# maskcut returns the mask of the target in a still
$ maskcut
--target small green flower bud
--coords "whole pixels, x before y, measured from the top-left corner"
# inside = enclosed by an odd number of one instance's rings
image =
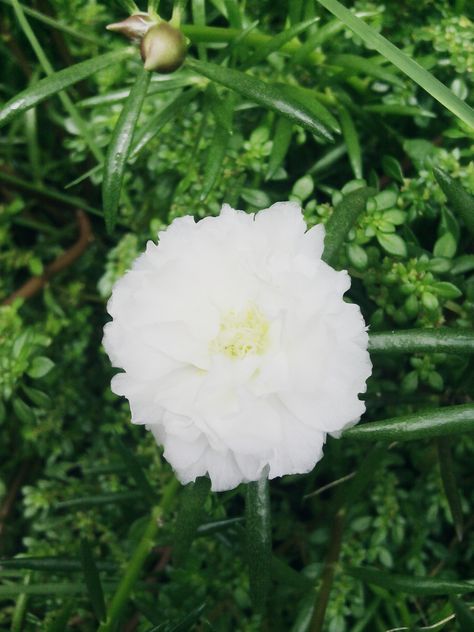
[[[155,71],[161,73],[170,73],[176,70],[183,64],[186,55],[187,47],[186,37],[177,29],[166,22],[162,22],[151,27],[146,33],[141,43],[141,52],[144,63],[144,68],[149,71]]]

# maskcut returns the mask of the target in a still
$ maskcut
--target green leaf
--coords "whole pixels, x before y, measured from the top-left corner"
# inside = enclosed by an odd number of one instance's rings
[[[124,492],[113,492],[76,498],[60,502],[55,505],[55,509],[79,509],[97,506],[101,506],[104,504],[112,504],[122,502],[127,502],[139,500],[144,498],[142,491],[126,491]]]
[[[280,88],[262,81],[250,75],[234,69],[227,68],[193,59],[188,59],[187,64],[190,68],[214,81],[231,89],[252,101],[284,116],[297,123],[315,134],[323,134],[329,141],[333,139],[332,135],[313,114],[307,106],[298,99],[287,94]]]
[[[376,210],[383,211],[388,209],[392,209],[396,204],[398,196],[396,192],[389,189],[387,189],[375,195],[372,199],[376,202]],[[384,219],[388,219],[387,214],[388,213],[384,213]],[[396,213],[403,213],[400,211],[393,211]]]
[[[349,54],[340,54],[331,56],[327,60],[328,65],[335,65],[354,72],[358,74],[362,74],[402,87],[404,86],[404,82],[392,71],[387,69],[371,60],[360,56]]]
[[[384,171],[386,175],[401,184],[404,182],[403,171],[401,166],[398,160],[392,156],[387,155],[382,157],[382,166]]]
[[[474,197],[467,192],[461,185],[442,170],[434,166],[433,171],[437,181],[447,198],[452,211],[459,217],[462,218],[469,232],[474,235]]]
[[[92,59],[69,67],[41,80],[15,96],[2,107],[0,111],[0,127],[6,124],[15,117],[38,104],[49,97],[101,70],[113,64],[118,63],[130,54],[130,50],[126,49],[118,52],[108,53],[98,56]]]
[[[173,555],[176,565],[180,566],[184,564],[192,543],[196,535],[197,530],[202,521],[204,514],[204,505],[210,490],[210,479],[207,477],[198,477],[195,482],[185,486],[182,492],[180,506],[174,531],[174,536]]]
[[[28,181],[6,173],[0,170],[0,181],[4,181],[16,189],[23,191],[31,192],[41,199],[54,200],[69,207],[79,208],[91,214],[102,217],[103,215],[102,211],[91,206],[82,198],[64,194],[49,187],[34,184]]]
[[[4,559],[0,560],[0,572],[4,569],[25,569],[46,572],[60,573],[62,572],[70,574],[81,570],[81,564],[79,560],[53,557],[16,557],[18,558]],[[116,564],[107,562],[99,562],[97,565],[99,569],[110,572],[114,572],[118,569]]]
[[[109,146],[104,166],[102,189],[105,222],[110,235],[115,227],[123,180],[125,167],[129,154],[137,122],[152,74],[142,68],[139,73],[128,98],[124,105],[118,121],[115,127]]]
[[[437,298],[433,293],[425,290],[422,294],[421,298],[423,306],[429,311],[435,311],[439,306],[439,302]]]
[[[12,616],[12,620],[10,628],[11,632],[22,632],[24,628],[25,618],[28,602],[28,595],[24,593],[20,593],[17,598]],[[24,585],[27,586],[30,584],[31,578],[31,573],[28,573],[24,579]]]
[[[207,153],[202,189],[200,197],[201,201],[205,200],[217,181],[223,167],[224,162],[230,137],[229,127],[232,128],[232,124],[233,98],[232,101],[232,107],[225,107],[216,93],[211,105],[215,120],[215,125],[213,137]]]
[[[283,162],[289,149],[293,133],[293,123],[285,117],[279,117],[276,124],[274,137],[272,143],[272,148],[269,160],[268,168],[266,176],[266,180],[271,180]]]
[[[31,378],[36,379],[42,378],[50,372],[54,366],[54,362],[48,358],[41,356],[36,356],[33,360],[27,372],[27,373]]]
[[[314,587],[314,582],[302,573],[295,570],[285,561],[275,555],[272,555],[271,562],[271,570],[272,578],[277,582],[293,588],[300,592],[306,592],[310,590]]]
[[[22,383],[22,389],[31,401],[32,403],[41,408],[46,409],[50,408],[52,404],[51,398],[45,393],[39,390],[34,388],[28,387]]]
[[[348,233],[355,224],[359,217],[365,210],[367,201],[374,193],[374,189],[361,187],[345,195],[340,203],[336,205],[332,214],[326,226],[325,246],[323,256],[323,260],[330,265],[334,265],[337,260],[339,254]]]
[[[371,354],[385,353],[389,354],[412,353],[452,353],[461,355],[474,353],[474,330],[448,328],[432,329],[417,329],[370,333],[369,338],[369,350]]]
[[[360,19],[336,0],[318,0],[318,2],[337,17],[349,28],[361,38],[367,46],[376,50],[449,110],[463,121],[470,127],[474,129],[474,111],[465,103],[458,98],[446,87],[420,65]]]
[[[155,503],[157,499],[157,495],[148,480],[138,460],[135,456],[124,444],[117,436],[115,439],[115,445],[126,467],[126,469],[132,476],[140,492],[141,492],[146,496],[150,503]]]
[[[103,591],[99,573],[97,568],[89,545],[86,540],[82,539],[80,547],[80,558],[85,582],[92,607],[99,622],[105,620],[105,604]]]
[[[71,583],[60,582],[56,583],[49,583],[31,584],[27,586],[23,584],[18,584],[0,585],[0,598],[8,598],[15,597],[21,594],[46,596],[50,597],[57,596],[77,594],[85,594],[87,589],[83,583]],[[110,589],[110,583],[106,583],[104,587]]]
[[[100,627],[98,632],[111,632],[117,629],[128,600],[131,593],[137,581],[150,550],[155,543],[155,538],[160,528],[161,520],[169,511],[173,502],[179,482],[173,477],[167,484],[163,491],[159,506],[155,507],[152,511],[148,522],[141,538],[134,550],[130,559],[125,568],[124,573],[114,594],[107,610],[107,617],[105,622]]]
[[[273,84],[286,95],[299,101],[305,105],[312,114],[315,120],[319,121],[323,127],[319,130],[319,135],[325,140],[333,141],[330,131],[341,133],[341,128],[337,119],[319,100],[314,90],[295,85],[278,83]]]
[[[383,572],[371,567],[347,567],[347,573],[352,576],[368,584],[379,586],[391,591],[405,593],[418,596],[430,596],[439,595],[460,594],[474,592],[474,580],[455,580],[435,578],[434,577],[408,576]]]
[[[362,159],[360,143],[358,134],[352,118],[347,109],[342,106],[339,106],[339,111],[342,134],[346,145],[350,163],[355,178],[360,180],[363,176]]]
[[[386,211],[383,215],[383,219],[395,225],[401,225],[405,222],[406,218],[406,214],[400,210],[394,209]]]
[[[236,517],[227,519],[214,521],[200,525],[198,527],[196,531],[196,536],[205,536],[224,531],[234,526],[239,525],[243,521],[243,517]]]
[[[314,184],[313,179],[310,175],[305,175],[297,180],[293,186],[292,190],[292,194],[296,197],[301,201],[305,201],[313,192],[314,188]]]
[[[18,419],[24,423],[28,424],[35,420],[35,414],[31,407],[18,397],[14,397],[12,401],[13,410]]]
[[[295,25],[281,32],[274,36],[268,41],[258,48],[255,53],[246,60],[246,65],[251,66],[255,65],[266,59],[271,54],[280,50],[285,44],[293,39],[313,25],[321,18],[315,17]]]
[[[250,592],[255,611],[262,614],[265,612],[267,599],[270,587],[272,549],[271,519],[268,475],[266,467],[259,481],[248,483],[246,491],[246,538],[247,558],[249,570]]]
[[[387,233],[377,232],[376,238],[379,243],[384,250],[390,254],[402,257],[406,257],[407,253],[407,250],[405,242],[399,235],[391,233]]]
[[[161,130],[166,124],[179,114],[183,107],[188,104],[191,99],[197,94],[198,88],[192,88],[176,97],[146,123],[136,134],[136,138],[134,141],[133,146],[130,152],[130,160],[134,160],[141,152],[144,148]]]
[[[433,253],[436,257],[442,257],[451,259],[455,256],[457,248],[456,240],[453,234],[449,232],[447,232],[438,238],[434,246]]]
[[[460,632],[471,632],[474,628],[474,614],[471,609],[462,601],[455,596],[451,596],[450,598],[456,617],[457,622]]]
[[[244,200],[253,208],[257,210],[270,207],[271,202],[269,196],[265,192],[260,189],[242,188],[241,193],[240,193],[243,200]]]
[[[453,284],[449,282],[434,282],[431,286],[438,296],[448,299],[455,299],[461,296],[462,294],[461,290]]]
[[[464,274],[473,270],[474,270],[474,255],[463,255],[456,258],[453,262],[451,269],[451,273],[454,275]]]
[[[444,490],[450,509],[458,540],[462,542],[463,534],[463,518],[461,500],[459,488],[454,471],[450,442],[445,439],[441,440],[437,440],[437,447],[439,467]]]
[[[364,106],[364,111],[375,113],[398,116],[408,116],[412,117],[419,116],[427,118],[435,118],[436,115],[430,111],[417,106],[413,106],[394,104],[379,104],[375,105],[370,105]]]
[[[66,602],[63,606],[59,612],[56,617],[51,620],[46,629],[46,632],[64,632],[67,628],[67,624],[73,612],[75,605],[72,600]]]
[[[355,243],[349,243],[347,246],[347,255],[350,262],[353,266],[360,270],[366,269],[368,262],[368,257],[366,251],[359,245]]]
[[[469,432],[474,432],[474,403],[455,406],[445,407],[416,413],[382,421],[360,424],[344,432],[342,436],[348,439],[364,441],[407,441],[459,434]]]

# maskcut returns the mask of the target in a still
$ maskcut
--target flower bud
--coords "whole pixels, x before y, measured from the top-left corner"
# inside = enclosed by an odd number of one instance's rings
[[[120,22],[114,23],[107,26],[107,30],[120,33],[132,40],[138,42],[142,40],[146,33],[155,22],[152,19],[147,13],[138,13],[140,14],[135,14]]]
[[[180,67],[185,59],[187,47],[186,39],[180,31],[166,22],[162,22],[151,27],[147,31],[141,42],[141,54],[144,61],[144,68],[149,71],[155,71],[161,73],[171,73]]]

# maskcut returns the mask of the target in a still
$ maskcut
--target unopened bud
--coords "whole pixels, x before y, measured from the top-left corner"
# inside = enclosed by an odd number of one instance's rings
[[[187,47],[187,42],[185,36],[177,29],[166,22],[162,22],[153,26],[148,29],[141,42],[141,52],[144,63],[144,68],[149,71],[155,71],[161,73],[171,73],[180,67],[183,63],[186,55]]]
[[[137,42],[141,41],[147,32],[155,23],[147,13],[138,13],[140,14],[135,14],[120,22],[114,23],[107,26],[107,30],[120,33],[132,40]]]

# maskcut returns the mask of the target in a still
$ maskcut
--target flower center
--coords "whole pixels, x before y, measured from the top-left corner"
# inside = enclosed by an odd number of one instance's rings
[[[269,338],[269,322],[265,317],[257,308],[252,306],[241,312],[230,311],[225,314],[221,320],[219,332],[215,338],[211,341],[209,347],[211,352],[224,354],[232,358],[242,358],[249,354],[263,354],[268,346]]]

